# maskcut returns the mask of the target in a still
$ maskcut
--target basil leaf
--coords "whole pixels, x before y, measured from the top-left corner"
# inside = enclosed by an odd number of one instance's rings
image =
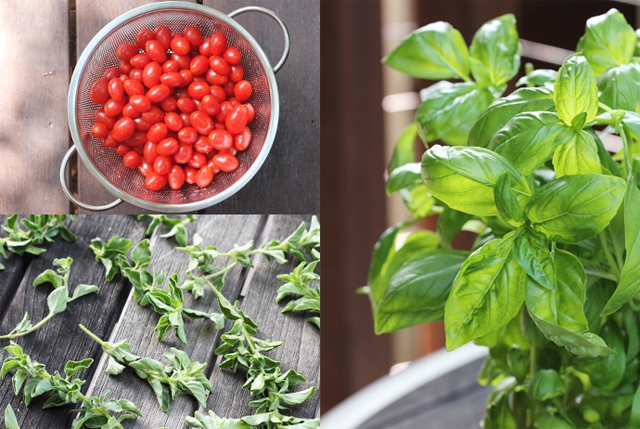
[[[467,256],[466,252],[461,252],[446,250],[432,250],[419,253],[406,261],[390,276],[388,284],[382,298],[374,307],[374,320],[376,333],[390,332],[407,327],[442,319],[444,308],[453,280]]]
[[[536,414],[535,419],[536,424],[538,428],[568,429],[574,429],[576,428],[574,424],[558,416],[554,416],[545,411]]]
[[[640,206],[640,192],[633,181],[627,182],[627,190],[624,199],[624,210],[625,240],[626,256],[624,265],[618,286],[602,311],[601,317],[607,316],[615,312],[634,297],[640,292],[640,217],[638,217],[638,209]]]
[[[431,210],[436,201],[429,193],[423,183],[416,184],[411,189],[407,188],[399,190],[399,193],[403,199],[405,205],[411,216],[415,219],[421,219],[427,216],[431,213]]]
[[[565,383],[557,372],[552,369],[541,369],[536,373],[531,382],[530,392],[532,397],[537,400],[544,401],[562,395],[565,389]]]
[[[416,113],[415,120],[419,128],[420,137],[426,143],[440,139],[447,143],[454,145],[466,145],[468,134],[473,124],[479,116],[494,100],[493,95],[486,89],[478,87],[475,83],[453,83],[446,81],[441,81],[421,91],[420,96],[423,101]]]
[[[415,187],[416,183],[421,183],[421,165],[417,162],[411,162],[398,167],[391,171],[386,187],[387,196],[404,188],[411,188]]]
[[[555,106],[551,90],[543,88],[524,88],[515,91],[507,97],[500,98],[491,104],[479,117],[470,131],[468,140],[469,146],[491,147],[489,145],[494,135],[501,129],[516,115],[521,112],[540,111],[550,111],[555,110]]]
[[[445,306],[445,329],[447,350],[452,350],[505,325],[518,314],[524,300],[524,282],[526,275],[512,256],[514,236],[512,232],[503,238],[490,241],[474,253],[463,263],[458,275],[454,280],[450,295]]]
[[[597,135],[592,128],[588,128],[584,130],[589,133],[596,143],[598,154],[602,168],[605,173],[610,173],[615,176],[622,177],[622,174],[620,170],[620,164],[613,160],[613,159],[601,140]]]
[[[511,187],[510,180],[507,173],[503,173],[498,179],[494,188],[494,192],[496,205],[499,215],[508,223],[513,226],[520,226],[524,222],[523,215],[523,210],[518,201]]]
[[[544,233],[550,241],[556,241],[568,243],[576,243],[582,240],[593,237],[603,230],[614,217],[623,198],[625,189],[625,181],[618,177],[592,174],[566,176],[553,180],[536,190],[525,207],[525,213],[536,231]]]
[[[631,414],[629,424],[629,428],[636,428],[640,427],[640,383],[633,397],[633,401],[631,409]]]
[[[396,168],[415,161],[415,155],[414,148],[418,130],[415,123],[410,123],[402,132],[398,140],[394,149],[393,155],[388,167],[388,173],[391,174]]]
[[[63,312],[66,309],[68,300],[68,289],[66,286],[62,286],[57,288],[50,293],[47,299],[48,307],[50,311],[55,314]]]
[[[382,62],[399,71],[414,77],[433,80],[447,79],[456,77],[469,78],[468,48],[460,32],[452,27],[449,23],[439,21],[425,26],[414,31],[408,36],[388,55],[383,58]]]
[[[579,54],[575,54],[568,57],[564,62],[560,70],[554,86],[554,99],[558,115],[565,124],[571,126],[574,118],[583,112],[587,112],[586,122],[592,121],[596,116],[598,109],[598,89],[596,85],[596,78],[585,57]]]
[[[514,249],[513,253],[514,257],[529,277],[545,288],[551,290],[555,289],[555,272],[551,253],[548,249],[548,244],[545,238],[536,233],[530,229],[521,228],[516,231],[514,243]]]
[[[640,140],[640,114],[634,112],[626,111],[624,116],[622,119],[622,123],[625,131],[629,133],[635,140]]]
[[[572,138],[567,142],[556,148],[553,157],[553,163],[557,178],[567,175],[587,174],[591,173],[600,174],[602,173],[596,142],[588,132],[581,130],[580,132],[573,134]]]
[[[634,53],[637,39],[634,29],[628,24],[624,16],[617,10],[612,8],[605,14],[593,17],[587,20],[585,32],[578,44],[577,51],[582,52],[589,62],[594,72],[600,77],[607,69],[629,63]]]
[[[558,141],[565,140],[567,134],[571,133],[571,129],[561,122],[556,113],[548,112],[531,112],[515,115],[493,138],[489,146],[513,164],[522,174],[527,175],[532,173],[542,165],[552,154]]]
[[[387,265],[396,252],[395,247],[395,242],[398,232],[408,225],[405,223],[399,223],[384,231],[380,238],[374,246],[371,265],[368,276],[368,284],[371,289],[373,301],[379,301],[382,297],[384,290],[380,285],[385,283],[384,278]]]
[[[438,217],[436,227],[437,232],[440,244],[446,248],[451,248],[451,242],[467,221],[471,220],[471,216],[465,213],[446,207],[445,206],[443,212]]]
[[[536,69],[527,75],[522,77],[517,81],[516,86],[517,87],[528,85],[539,86],[543,86],[548,83],[554,83],[557,77],[557,71],[552,69]]]
[[[599,79],[598,86],[600,92],[600,101],[613,109],[621,109],[631,111],[640,112],[640,65],[634,64],[627,64],[607,70]]]
[[[493,187],[501,174],[507,173],[515,184],[514,189],[517,194],[529,195],[528,185],[519,171],[504,158],[492,151],[482,148],[447,147],[436,145],[424,153],[422,160],[422,178],[429,192],[436,198],[442,201],[453,209],[478,216],[494,216],[498,213],[496,208]]]
[[[516,27],[515,15],[507,14],[487,22],[475,33],[470,48],[470,67],[473,75],[478,84],[484,87],[492,86],[499,87],[506,83],[517,74],[520,64],[521,48]]]
[[[586,275],[580,261],[572,253],[557,249],[553,253],[553,261],[555,277],[555,286],[552,290],[544,287],[528,276],[525,282],[524,292],[527,308],[533,320],[546,337],[560,346],[564,346],[574,354],[594,357],[607,355],[614,352],[606,346],[602,338],[588,331],[588,323],[583,310],[586,294]]]

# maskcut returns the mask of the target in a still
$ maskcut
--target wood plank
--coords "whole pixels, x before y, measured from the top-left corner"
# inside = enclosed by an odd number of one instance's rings
[[[9,65],[4,68],[0,82],[0,110],[0,159],[11,174],[5,174],[0,185],[0,213],[68,213],[71,207],[59,184],[58,177],[60,163],[69,145],[66,105],[69,77],[68,0],[25,0],[21,1],[4,1],[0,10],[0,19],[3,24],[0,29],[0,39],[7,48],[3,56],[3,63]]]
[[[318,213],[320,206],[319,188],[320,165],[319,161],[320,141],[320,43],[319,0],[292,1],[288,0],[204,0],[203,4],[227,13],[248,5],[263,6],[276,12],[288,27],[291,39],[291,52],[287,61],[276,75],[280,99],[280,117],[276,137],[268,158],[253,179],[237,194],[206,211],[208,213]],[[247,13],[237,17],[237,21],[249,31],[263,48],[273,65],[279,60],[284,44],[280,27],[269,17],[255,13]]]
[[[140,307],[129,298],[127,304],[113,333],[111,341],[129,340],[133,353],[142,356],[162,360],[162,355],[174,347],[184,351],[191,357],[192,361],[209,362],[208,370],[212,371],[215,358],[213,351],[218,343],[220,334],[210,321],[187,322],[185,328],[188,342],[185,346],[175,336],[172,329],[162,341],[158,342],[153,328],[160,317],[152,309]],[[145,417],[136,421],[136,428],[183,427],[185,417],[193,414],[197,407],[197,402],[190,396],[180,395],[170,404],[168,413],[162,412],[151,389],[145,381],[140,379],[130,370],[116,377],[109,376],[103,371],[107,360],[101,360],[99,371],[91,386],[90,391],[110,390],[112,395],[132,399],[138,406]],[[261,216],[200,216],[196,224],[189,225],[189,232],[197,231],[204,239],[204,245],[213,245],[226,250],[232,248],[234,243],[242,244],[257,239],[264,225],[265,218]],[[182,281],[188,262],[186,254],[173,250],[175,243],[159,237],[159,229],[151,238],[153,256],[151,265],[162,269],[166,274],[179,273]],[[234,269],[228,274],[224,293],[232,302],[239,297],[247,270]],[[219,311],[211,293],[207,293],[195,303],[190,294],[185,294],[185,305],[198,310],[210,312]]]
[[[126,1],[92,0],[76,0],[77,59],[79,58],[89,42],[106,24],[122,14],[136,7],[165,0],[134,0]],[[116,198],[106,190],[102,186],[91,174],[79,158],[78,163],[78,197],[83,202],[95,205],[101,205],[113,202]],[[135,214],[148,212],[125,202],[112,209],[104,212],[112,214],[120,213]],[[83,209],[79,209],[79,213],[93,213]],[[184,0],[193,3],[196,0]]]
[[[283,314],[281,312],[288,300],[277,304],[275,300],[278,288],[284,283],[275,276],[293,271],[299,262],[289,262],[281,266],[263,257],[257,257],[253,260],[255,266],[248,290],[241,306],[244,312],[252,318],[259,325],[258,338],[276,341],[283,341],[284,345],[266,354],[271,358],[282,361],[282,372],[293,368],[307,379],[307,383],[295,389],[300,390],[313,386],[319,386],[320,368],[320,330],[307,321],[310,314],[296,312]],[[245,372],[240,370],[236,373],[223,369],[217,368],[211,378],[215,393],[209,397],[208,407],[220,416],[238,418],[255,413],[255,409],[247,405],[252,399],[250,393],[241,388],[245,381]],[[275,239],[284,239],[294,231],[302,221],[310,222],[311,216],[270,216],[260,242]],[[320,399],[320,391],[305,404],[292,408],[292,415],[299,417],[313,418]]]
[[[46,299],[52,286],[42,285],[35,288],[31,286],[36,276],[46,269],[53,268],[52,261],[56,258],[71,256],[74,260],[71,270],[70,282],[71,288],[81,283],[98,285],[101,289],[97,294],[86,296],[70,304],[65,312],[57,315],[34,333],[16,340],[32,358],[46,365],[49,372],[61,371],[68,360],[80,360],[88,357],[99,358],[100,347],[77,328],[78,323],[83,323],[99,335],[107,337],[116,321],[130,288],[127,282],[119,278],[114,283],[105,283],[104,270],[96,263],[92,252],[88,249],[91,239],[97,236],[107,237],[116,234],[125,235],[135,240],[141,239],[145,233],[143,225],[130,217],[96,216],[79,216],[68,226],[79,237],[73,244],[57,240],[49,246],[47,252],[33,260],[29,265],[7,312],[0,318],[0,332],[7,334],[22,318],[27,310],[34,324],[48,314]],[[21,394],[15,397],[9,376],[0,381],[0,407],[4,408],[9,402],[16,412],[20,425],[24,428],[44,429],[69,428],[74,416],[69,412],[75,406],[69,406],[44,410],[40,409],[45,401],[43,397],[33,401],[29,408],[25,408]],[[80,376],[90,380],[97,367],[97,362]],[[0,360],[4,360],[9,354],[0,349]],[[0,340],[0,346],[9,345],[9,340]]]

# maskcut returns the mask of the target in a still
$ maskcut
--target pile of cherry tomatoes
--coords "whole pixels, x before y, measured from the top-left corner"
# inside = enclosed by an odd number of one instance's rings
[[[146,29],[137,34],[134,44],[121,44],[115,52],[120,60],[118,67],[108,68],[102,77],[93,83],[90,93],[91,101],[103,106],[95,114],[96,123],[91,128],[92,136],[101,139],[105,147],[114,149],[128,168],[136,168],[146,177],[145,184],[150,190],[160,190],[168,184],[172,189],[180,189],[185,183],[205,187],[211,183],[216,172],[234,172],[239,166],[235,153],[248,149],[252,135],[247,125],[254,119],[254,107],[248,102],[253,92],[251,83],[244,79],[244,71],[239,50],[228,45],[225,35],[219,32],[204,40],[199,28],[185,27],[183,34],[172,34],[168,27],[160,26],[153,31]]]

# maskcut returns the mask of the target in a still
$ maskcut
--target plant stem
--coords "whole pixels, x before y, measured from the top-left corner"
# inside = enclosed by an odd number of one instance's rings
[[[87,329],[84,325],[80,324],[79,323],[79,328],[84,332],[91,338],[96,342],[103,346],[107,343],[100,338]]]
[[[612,114],[614,110],[605,104],[599,101],[598,104],[599,108],[600,108],[606,112]]]
[[[625,167],[625,175],[627,178],[627,180],[632,180],[632,167],[630,154],[628,138],[626,132],[623,127],[619,126],[617,130],[621,137],[623,144],[624,155],[625,161],[624,165]]]
[[[12,334],[7,334],[3,336],[0,336],[0,339],[11,339],[24,336],[30,334],[49,321],[56,313],[50,312],[48,315],[35,325],[34,325],[29,329],[23,332]]]

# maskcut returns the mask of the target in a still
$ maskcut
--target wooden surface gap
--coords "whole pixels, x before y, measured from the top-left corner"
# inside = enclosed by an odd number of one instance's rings
[[[20,256],[11,253],[9,259],[2,261],[6,268],[0,274],[0,279],[2,279],[2,290],[0,293],[0,320],[3,319],[19,288],[22,280],[30,264],[32,258]],[[1,335],[5,333],[0,333]]]

